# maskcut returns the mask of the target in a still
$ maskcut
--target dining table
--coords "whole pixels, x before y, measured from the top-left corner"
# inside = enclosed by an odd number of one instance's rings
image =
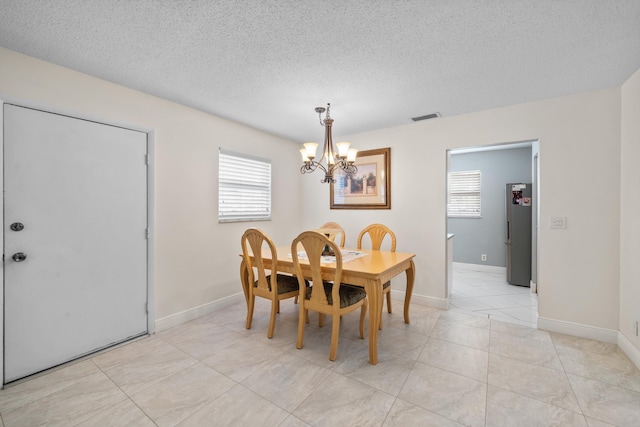
[[[369,362],[373,365],[378,364],[378,354],[377,350],[378,336],[383,300],[383,284],[404,272],[406,276],[406,289],[404,301],[404,322],[410,324],[409,310],[415,276],[415,265],[413,259],[416,255],[412,253],[359,249],[347,249],[341,248],[343,258],[341,282],[363,287],[367,295],[369,307]],[[291,254],[291,246],[277,247],[277,273],[296,275]],[[336,266],[335,262],[329,258],[323,261],[321,270],[323,280],[333,280]],[[246,264],[243,258],[240,267],[240,273],[243,290],[248,303],[249,277]],[[273,271],[273,262],[271,252],[264,249],[262,256],[265,267]],[[311,271],[306,260],[300,258],[300,263],[305,277],[311,277]],[[358,256],[348,256],[357,252]]]

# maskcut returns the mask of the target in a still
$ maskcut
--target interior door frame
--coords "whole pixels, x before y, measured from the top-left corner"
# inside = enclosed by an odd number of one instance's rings
[[[140,126],[92,115],[55,106],[47,105],[7,95],[0,93],[0,188],[4,189],[4,105],[9,104],[42,111],[123,128],[147,134],[147,223],[148,230],[147,243],[147,334],[155,333],[155,213],[154,209],[155,203],[155,130]],[[0,302],[0,334],[2,338],[0,342],[0,378],[4,378],[4,285],[4,260],[0,265],[0,279],[1,283]],[[4,224],[4,199],[3,196],[0,200],[0,224]],[[0,238],[4,249],[4,227],[0,227]],[[5,387],[0,380],[0,389]]]
[[[538,292],[538,283],[540,243],[540,188],[539,184],[540,174],[540,138],[533,138],[519,141],[503,142],[486,145],[455,148],[446,148],[446,155],[445,188],[445,200],[448,195],[448,175],[450,172],[450,158],[453,152],[465,151],[469,152],[474,151],[480,152],[513,148],[522,144],[528,144],[532,151],[531,163],[532,173],[532,197],[535,210],[532,213],[532,250],[531,254],[532,276],[535,268],[536,283],[531,282],[531,292]],[[449,235],[448,220],[447,203],[445,202],[445,236]],[[450,296],[447,290],[447,280],[445,280],[445,288],[446,304],[449,308]]]

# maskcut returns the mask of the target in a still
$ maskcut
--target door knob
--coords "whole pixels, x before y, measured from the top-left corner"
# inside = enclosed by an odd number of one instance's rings
[[[26,260],[27,256],[26,254],[22,252],[19,252],[12,255],[12,259],[16,262],[21,262],[25,260]]]
[[[13,231],[20,231],[24,229],[24,225],[23,224],[19,222],[15,222],[10,225],[10,229]]]

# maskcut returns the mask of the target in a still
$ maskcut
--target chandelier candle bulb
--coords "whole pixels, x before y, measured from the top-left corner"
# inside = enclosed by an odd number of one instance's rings
[[[339,142],[335,145],[337,145],[338,151],[338,157],[342,158],[346,158],[348,154],[350,143],[351,142]]]
[[[347,158],[347,162],[351,163],[355,162],[357,156],[358,150],[359,149],[354,148],[350,148],[348,151]]]
[[[318,145],[317,143],[312,142],[308,142],[303,144],[305,148],[307,157],[310,161],[311,160],[316,157],[316,152]]]

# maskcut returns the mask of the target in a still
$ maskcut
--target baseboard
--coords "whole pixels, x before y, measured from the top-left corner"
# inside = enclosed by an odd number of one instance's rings
[[[627,338],[622,332],[618,332],[618,341],[617,343],[619,347],[632,362],[640,370],[640,349],[636,348]]]
[[[602,328],[581,324],[553,319],[538,317],[537,325],[538,329],[584,338],[610,343],[614,344],[618,344],[618,338],[619,332],[616,330]]]
[[[422,295],[414,293],[412,293],[411,303],[432,307],[444,310],[447,310],[449,307],[449,300],[445,299],[427,296]],[[393,300],[404,300],[405,295],[405,291],[397,291],[392,288],[391,295]]]
[[[459,268],[474,271],[478,271],[496,273],[504,273],[506,276],[506,267],[483,265],[466,263],[456,262],[452,262],[453,266]]]
[[[156,332],[158,332],[181,324],[195,319],[202,316],[212,313],[222,308],[244,300],[244,294],[241,292],[230,296],[177,313],[171,315],[161,319],[156,319],[155,324]]]
[[[228,297],[195,307],[160,319],[156,319],[155,324],[155,331],[159,332],[214,312],[225,307],[244,300],[244,293],[238,293]],[[411,302],[417,304],[447,310],[449,306],[449,300],[421,295],[413,293]],[[392,300],[404,300],[405,292],[391,289]]]

